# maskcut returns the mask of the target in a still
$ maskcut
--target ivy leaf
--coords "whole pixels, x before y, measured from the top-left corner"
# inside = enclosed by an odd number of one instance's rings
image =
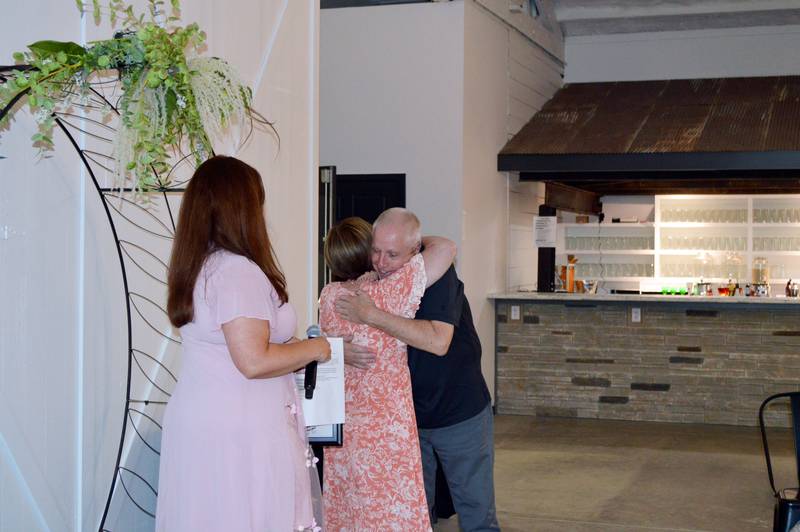
[[[84,10],[84,5],[82,0],[75,0],[76,5],[80,13],[83,14]]]
[[[14,52],[12,56],[15,62],[23,62],[25,59],[24,54],[20,52]]]
[[[96,24],[99,24],[101,20],[101,11],[100,4],[99,0],[92,0],[93,8],[93,17]]]
[[[41,132],[38,132],[31,136],[31,140],[35,143],[40,143],[52,146],[53,142],[51,137]]]
[[[146,76],[146,82],[148,87],[153,88],[158,87],[161,83],[162,79],[159,74],[159,73],[151,69]]]
[[[165,105],[167,120],[168,123],[170,123],[172,119],[174,112],[178,109],[177,102],[177,96],[174,90],[167,90],[165,94]]]
[[[101,55],[97,60],[98,67],[105,68],[110,64],[110,59],[108,55]]]
[[[64,64],[67,62],[67,56],[65,52],[61,51],[59,51],[56,55],[56,59],[59,63]]]
[[[63,52],[68,57],[83,57],[86,53],[85,48],[73,42],[64,42],[48,40],[43,40],[30,44],[27,48],[39,59],[52,58],[57,56],[59,52]]]

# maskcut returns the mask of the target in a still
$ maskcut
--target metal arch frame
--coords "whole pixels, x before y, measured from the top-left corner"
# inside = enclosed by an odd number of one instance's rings
[[[122,426],[113,474],[98,531],[106,532],[105,524],[118,480],[133,504],[146,514],[153,516],[138,504],[130,494],[121,477],[121,471],[126,470],[137,477],[157,495],[157,491],[144,478],[120,464],[123,449],[127,433],[127,424],[132,411],[137,411],[131,408],[131,403],[160,403],[159,401],[135,400],[131,399],[131,387],[134,352],[131,304],[131,296],[136,294],[130,290],[124,256],[124,252],[115,223],[106,198],[106,193],[131,191],[129,189],[107,188],[101,187],[85,153],[70,131],[68,125],[54,112],[54,120],[75,149],[87,171],[102,204],[113,236],[122,276],[126,308],[127,330],[127,369],[125,407],[122,418]],[[160,176],[152,169],[160,186],[154,191],[163,195],[173,230],[175,230],[175,220],[167,196],[171,192],[184,192],[185,188],[174,188],[163,186]],[[0,84],[5,83],[11,70],[27,70],[32,67],[25,65],[0,66]],[[28,93],[28,88],[15,96],[4,108],[0,109],[0,121],[6,116],[18,101]],[[102,94],[92,87],[90,91],[104,102],[116,115],[120,115],[119,110]],[[134,424],[134,429],[145,444],[151,447],[138,432]]]

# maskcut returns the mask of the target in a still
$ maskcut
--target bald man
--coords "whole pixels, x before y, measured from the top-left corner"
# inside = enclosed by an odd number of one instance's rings
[[[426,289],[415,318],[409,319],[387,313],[377,308],[365,293],[340,298],[336,304],[337,312],[347,320],[378,328],[406,343],[421,450],[426,494],[432,523],[437,521],[434,509],[437,455],[441,464],[450,489],[461,529],[467,531],[499,531],[495,510],[493,472],[493,418],[488,390],[481,371],[481,348],[463,286],[452,265],[442,278]],[[372,263],[379,276],[385,277],[401,267],[420,249],[421,237],[420,223],[415,215],[406,209],[392,208],[381,214],[373,226]],[[354,349],[347,357],[350,364],[368,368],[375,356],[352,345]]]

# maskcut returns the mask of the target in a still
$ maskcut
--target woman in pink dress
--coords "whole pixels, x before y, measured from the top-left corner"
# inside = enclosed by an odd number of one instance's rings
[[[381,280],[371,270],[371,227],[365,220],[349,218],[332,228],[325,241],[325,258],[336,281],[323,289],[320,299],[320,321],[323,331],[330,336],[352,336],[354,343],[369,346],[377,351],[375,365],[365,370],[345,365],[345,423],[344,442],[341,448],[326,447],[324,465],[324,502],[326,525],[330,531],[361,531],[394,530],[411,532],[431,530],[425,495],[420,453],[405,344],[377,329],[349,322],[336,315],[335,302],[340,295],[357,290],[367,293],[380,309],[409,318],[414,316],[425,288],[440,278],[453,261],[456,249],[452,241],[430,236],[409,245],[425,245],[425,251],[417,254],[404,266]],[[419,224],[409,212],[411,223]]]
[[[265,192],[257,170],[231,157],[213,157],[198,167],[184,194],[170,265],[168,283],[168,314],[173,325],[181,330],[183,353],[181,375],[165,412],[161,454],[156,530],[164,532],[320,530],[321,518],[316,518],[312,502],[312,481],[317,479],[306,438],[304,423],[292,373],[313,360],[324,362],[330,358],[330,349],[325,338],[301,341],[293,340],[297,317],[288,302],[285,281],[273,255],[263,215]]]

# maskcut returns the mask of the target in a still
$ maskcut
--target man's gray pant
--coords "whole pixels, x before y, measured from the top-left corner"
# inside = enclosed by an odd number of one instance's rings
[[[493,475],[494,455],[493,432],[493,416],[490,404],[476,416],[450,426],[432,429],[419,429],[422,461],[426,495],[432,523],[434,522],[433,505],[435,498],[436,472],[436,456],[438,455],[450,490],[461,530],[466,531],[500,531],[496,516]]]

